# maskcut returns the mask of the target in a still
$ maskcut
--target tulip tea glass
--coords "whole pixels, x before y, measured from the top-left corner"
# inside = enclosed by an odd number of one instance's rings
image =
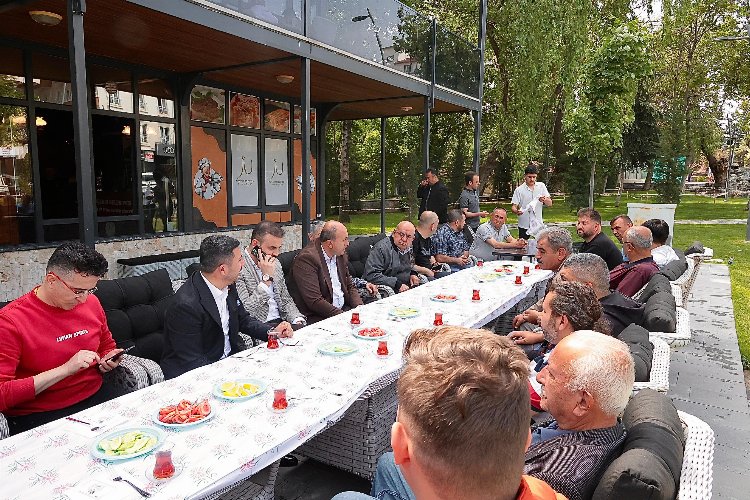
[[[274,388],[273,393],[274,397],[272,405],[273,410],[277,412],[282,412],[286,410],[288,406],[288,403],[286,395],[286,388]]]
[[[387,357],[389,356],[389,352],[387,344],[387,341],[383,340],[382,340],[378,342],[377,352],[377,356],[382,358]]]
[[[435,318],[433,324],[435,326],[442,326],[443,324],[443,313],[439,312],[436,312],[435,314]]]
[[[155,463],[153,471],[153,478],[162,480],[170,478],[175,474],[175,466],[172,460],[172,450],[173,446],[172,443],[165,443],[161,448],[156,450],[154,454],[155,456]]]

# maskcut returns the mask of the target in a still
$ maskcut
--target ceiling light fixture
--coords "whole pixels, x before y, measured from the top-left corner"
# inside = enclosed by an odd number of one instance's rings
[[[414,108],[411,106],[402,106],[401,109],[402,111],[407,112],[411,111]]]
[[[282,74],[280,75],[276,75],[276,80],[280,83],[284,84],[288,84],[294,81],[295,76]]]
[[[38,10],[33,11],[29,11],[29,14],[32,19],[39,24],[47,26],[55,26],[59,24],[62,20],[62,16],[53,12]]]
[[[40,117],[36,117],[35,123],[37,127],[42,128],[40,127],[45,127],[47,124],[46,120],[43,117],[39,116]]]

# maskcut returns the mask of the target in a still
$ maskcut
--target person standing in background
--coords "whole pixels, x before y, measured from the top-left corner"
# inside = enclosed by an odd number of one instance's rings
[[[543,221],[542,216],[543,206],[551,206],[553,202],[547,189],[544,183],[536,181],[538,173],[538,168],[534,163],[530,163],[525,170],[524,183],[516,188],[513,194],[512,201],[512,212],[518,216],[519,238],[527,240],[532,217],[536,218],[541,225]],[[537,200],[540,202],[540,206],[531,213],[528,209],[530,204]]]
[[[417,191],[417,197],[421,199],[420,203],[419,216],[426,210],[435,212],[438,216],[441,224],[447,222],[447,211],[450,195],[446,186],[442,183],[437,175],[436,170],[432,168],[428,168],[425,173],[425,178],[421,181]]]

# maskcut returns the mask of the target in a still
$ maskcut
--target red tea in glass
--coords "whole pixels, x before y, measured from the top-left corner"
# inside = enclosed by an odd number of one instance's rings
[[[433,324],[435,326],[441,326],[443,325],[443,321],[442,318],[443,314],[439,312],[436,312],[435,314],[435,318]]]
[[[520,275],[517,275],[515,278],[515,284],[517,285],[521,285],[522,283],[522,279]]]
[[[388,356],[389,354],[387,343],[388,342],[383,340],[378,342],[377,353],[378,356]]]
[[[524,275],[528,275],[530,271],[530,267],[528,266],[524,266],[523,271],[523,273]]]
[[[353,312],[351,318],[351,322],[350,320],[351,325],[358,325],[361,323],[360,320],[359,313],[357,312]]]
[[[475,301],[479,301],[481,300],[480,295],[480,290],[476,289],[473,290],[472,300]]]
[[[483,267],[483,263],[484,263],[482,259],[478,259],[477,264],[478,267]]]
[[[541,264],[537,263],[535,266],[535,269],[538,270],[542,269]]]
[[[278,337],[275,333],[270,333],[269,331],[268,337],[267,348],[270,349],[277,349],[279,348],[279,344]]]
[[[278,389],[274,389],[274,398],[272,406],[275,411],[282,411],[286,410],[288,406],[288,402],[286,396],[286,388],[280,388]]]
[[[163,449],[155,451],[155,464],[153,472],[153,477],[157,479],[167,479],[173,476],[175,472],[175,467],[172,460],[172,449]]]

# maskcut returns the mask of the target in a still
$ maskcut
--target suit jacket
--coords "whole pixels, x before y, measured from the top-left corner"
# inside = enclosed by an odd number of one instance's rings
[[[293,284],[291,292],[300,311],[306,316],[308,325],[341,313],[342,309],[335,307],[332,303],[333,299],[332,284],[319,239],[314,239],[294,258],[291,275]],[[344,309],[355,307],[362,304],[362,300],[350,276],[347,256],[337,256],[337,266],[340,282],[342,286],[345,302]]]
[[[240,299],[249,314],[260,321],[265,322],[269,312],[269,295],[265,288],[260,286],[260,281],[250,256],[243,248],[243,255],[246,263],[242,270],[236,283],[237,291]],[[274,298],[279,309],[279,313],[282,320],[290,322],[302,316],[287,288],[281,264],[277,258],[273,274],[273,288]]]
[[[176,292],[173,304],[167,309],[164,328],[165,343],[160,365],[166,378],[173,378],[193,369],[218,361],[224,354],[224,336],[218,309],[214,298],[200,273],[195,271]],[[250,316],[240,302],[235,285],[230,285],[227,301],[229,313],[229,339],[232,354],[244,349],[244,344],[239,335],[239,331],[259,340],[267,340],[268,326]]]

